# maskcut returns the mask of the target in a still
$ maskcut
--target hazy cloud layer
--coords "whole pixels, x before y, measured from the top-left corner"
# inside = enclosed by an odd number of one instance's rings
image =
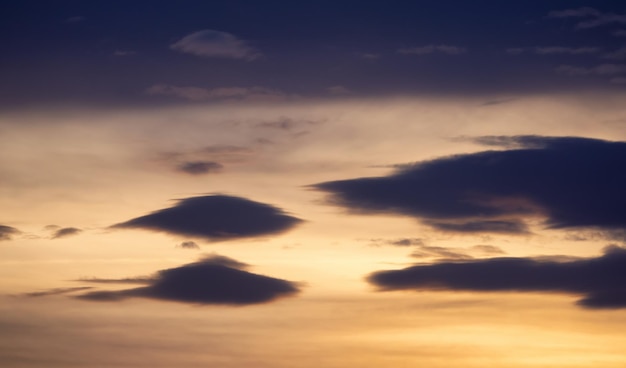
[[[626,24],[626,14],[619,14],[600,11],[594,8],[588,7],[581,7],[581,8],[561,10],[550,12],[548,16],[552,18],[580,18],[575,28],[584,29],[594,28],[607,25],[616,24]]]
[[[260,53],[248,46],[246,42],[229,33],[213,30],[202,30],[186,36],[169,46],[174,50],[199,56],[211,58],[225,58],[249,60],[253,60],[259,57]]]
[[[256,237],[281,233],[290,229],[302,221],[299,219],[286,214],[283,210],[273,206],[238,197],[222,195],[208,195],[210,196],[195,197],[179,200],[175,206],[157,211],[113,226],[110,228],[133,228],[144,229],[191,237],[196,237],[211,241],[219,241],[250,237]]]
[[[197,262],[170,269],[159,271],[155,277],[144,281],[148,286],[137,288],[113,291],[93,291],[77,297],[81,299],[97,301],[119,301],[129,298],[138,297],[198,304],[246,305],[269,302],[282,297],[292,296],[300,292],[297,283],[252,273],[245,271],[247,265],[231,258],[217,255],[212,255]]]
[[[0,226],[0,241],[7,240],[11,240],[13,236],[18,234],[21,232],[15,228],[9,226],[1,225]]]
[[[76,235],[82,232],[82,230],[78,228],[72,227],[65,227],[67,228],[63,228],[56,230],[52,236],[52,239],[55,239],[67,237],[71,236]]]
[[[451,156],[406,166],[385,177],[369,177],[321,183],[312,187],[329,193],[329,203],[347,208],[356,213],[402,214],[414,217],[439,230],[452,232],[524,234],[528,232],[524,220],[528,218],[544,217],[544,226],[551,228],[598,228],[608,231],[623,232],[626,227],[626,176],[623,169],[626,165],[626,143],[583,138],[527,136],[505,137],[480,137],[477,142],[509,149]]]
[[[480,260],[457,261],[415,266],[400,270],[380,271],[369,275],[368,281],[382,290],[450,290],[491,292],[506,291],[564,293],[584,296],[576,304],[586,308],[626,308],[626,249],[615,246],[608,246],[601,257],[584,259],[572,259],[565,257],[563,262],[552,258],[543,259],[523,258],[495,258]]]

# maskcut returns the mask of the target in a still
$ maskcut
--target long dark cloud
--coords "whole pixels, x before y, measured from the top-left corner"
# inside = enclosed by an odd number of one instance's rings
[[[201,238],[211,241],[220,241],[241,238],[278,234],[290,229],[302,221],[295,217],[289,215],[279,208],[270,205],[249,200],[244,198],[222,195],[210,195],[179,200],[174,207],[159,210],[143,216],[112,226],[111,228],[137,228],[158,231],[178,235]]]
[[[480,137],[477,142],[505,149],[451,156],[401,167],[393,174],[385,177],[369,177],[320,183],[312,187],[330,193],[329,202],[358,213],[400,214],[414,217],[439,230],[454,232],[523,234],[528,232],[524,219],[542,217],[546,227],[558,229],[571,228],[593,228],[623,233],[626,225],[626,143],[584,138],[565,137],[520,136],[508,137]]]
[[[7,240],[11,240],[13,236],[18,234],[21,232],[17,229],[9,226],[4,225],[0,225],[0,241]]]
[[[138,278],[115,280],[88,279],[82,281],[98,283],[113,283],[117,281],[121,283],[137,282],[146,284],[146,286],[136,288],[112,291],[94,291],[78,296],[80,299],[96,301],[117,301],[137,297],[198,304],[246,305],[270,302],[279,298],[297,295],[300,290],[297,283],[252,273],[244,270],[249,266],[241,262],[224,256],[212,255],[197,262],[160,271],[152,278]]]
[[[490,292],[507,291],[565,293],[584,296],[576,303],[582,307],[594,309],[609,308],[626,308],[626,249],[615,246],[608,246],[602,256],[595,258],[568,260],[560,262],[549,259],[517,258],[498,258],[440,263],[414,266],[405,269],[375,272],[368,277],[368,281],[382,290],[453,290]]]

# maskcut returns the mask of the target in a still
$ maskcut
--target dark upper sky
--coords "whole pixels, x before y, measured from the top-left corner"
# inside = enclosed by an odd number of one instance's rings
[[[265,99],[346,95],[357,96],[382,96],[400,94],[505,94],[587,89],[623,89],[626,83],[626,3],[620,0],[568,1],[358,1],[98,1],[24,1],[3,3],[0,10],[2,56],[0,60],[0,98],[3,108],[63,104],[141,104],[250,98]]]

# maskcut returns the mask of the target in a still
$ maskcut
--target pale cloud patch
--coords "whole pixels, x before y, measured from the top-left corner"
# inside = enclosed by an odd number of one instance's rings
[[[283,100],[286,96],[282,92],[264,87],[255,86],[249,87],[225,87],[210,89],[192,86],[177,86],[165,84],[156,84],[144,90],[146,94],[153,95],[173,96],[192,101],[229,100]]]
[[[576,48],[570,47],[553,46],[549,47],[537,47],[534,49],[535,53],[542,55],[567,54],[571,55],[592,54],[600,52],[601,49],[597,47],[580,47]]]
[[[467,48],[455,46],[447,45],[426,45],[428,46],[414,47],[404,48],[398,49],[398,53],[404,54],[421,55],[426,55],[430,54],[439,53],[450,55],[459,55],[467,53]]]
[[[626,24],[626,14],[605,13],[590,7],[582,7],[580,8],[563,10],[550,12],[548,15],[549,18],[588,18],[577,23],[576,28],[581,29],[595,28],[606,25],[618,23],[619,24]]]
[[[588,68],[569,65],[562,65],[558,66],[555,70],[557,73],[566,75],[575,76],[600,75],[612,75],[626,73],[626,64],[602,64],[597,66]]]
[[[363,53],[365,54],[361,54],[361,57],[368,60],[378,60],[381,56],[380,54],[370,53]]]
[[[346,95],[351,93],[351,91],[347,88],[343,86],[339,85],[335,85],[337,86],[332,86],[328,88],[327,89],[328,92],[333,95]]]
[[[553,18],[570,18],[574,17],[576,18],[583,17],[596,16],[601,16],[603,12],[601,12],[596,9],[589,7],[582,7],[575,9],[569,9],[557,11],[553,11],[549,13],[548,17]]]
[[[626,29],[621,29],[613,32],[613,35],[617,37],[626,37]]]
[[[626,60],[626,47],[623,47],[605,55],[604,58],[608,59],[619,60]]]
[[[249,46],[246,42],[229,33],[213,30],[202,30],[186,36],[174,43],[170,45],[171,49],[181,52],[209,58],[222,58],[239,59],[251,61],[261,56],[260,52]]]
[[[586,28],[593,28],[606,25],[618,23],[619,24],[626,24],[626,15],[607,13],[609,14],[603,14],[593,19],[581,22],[577,24],[577,28],[583,29]]]
[[[119,57],[128,56],[132,56],[137,55],[137,52],[129,50],[115,50],[113,53],[114,56],[121,56]]]
[[[596,47],[575,47],[553,46],[539,46],[535,47],[531,47],[525,48],[520,47],[516,48],[509,48],[504,51],[510,55],[519,55],[525,53],[533,53],[539,55],[581,55],[596,54],[600,52],[602,48]]]
[[[65,22],[68,23],[75,23],[84,22],[86,19],[86,17],[82,16],[74,16],[66,18]]]
[[[525,49],[523,48],[508,48],[504,51],[508,54],[511,55],[519,55],[525,52]]]

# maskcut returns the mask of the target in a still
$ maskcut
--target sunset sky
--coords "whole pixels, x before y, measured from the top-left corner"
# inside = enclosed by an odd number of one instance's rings
[[[507,367],[626,367],[626,4],[623,0],[567,1],[394,1],[63,1],[23,0],[0,5],[0,366],[10,368],[59,367],[256,368]]]

